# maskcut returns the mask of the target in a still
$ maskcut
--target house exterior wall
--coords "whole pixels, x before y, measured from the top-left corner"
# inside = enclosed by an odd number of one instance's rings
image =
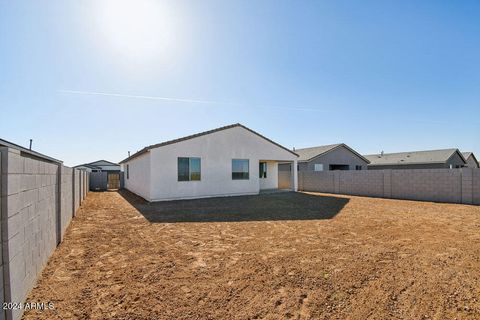
[[[355,170],[357,165],[362,166],[362,170],[367,170],[367,162],[362,159],[343,146],[342,146],[324,154],[313,159],[308,162],[299,162],[299,171],[314,171],[315,164],[323,164],[324,171],[329,171],[329,167],[331,164],[344,165],[348,165],[350,170]]]
[[[261,190],[266,189],[274,189],[278,188],[278,163],[273,161],[267,161],[267,178],[261,178],[259,179],[260,187]]]
[[[130,166],[129,179],[125,178],[125,188],[141,196],[150,201],[156,201],[218,196],[257,194],[261,188],[276,188],[278,184],[278,165],[272,162],[279,161],[292,161],[296,167],[297,156],[241,127],[235,127],[152,149],[147,153],[124,163],[124,168],[126,172],[126,164]],[[201,181],[178,181],[177,157],[197,157],[201,159]],[[249,180],[232,180],[232,159],[249,159]],[[259,161],[268,161],[267,168],[267,179],[261,182],[259,176]],[[295,171],[294,189],[297,187]]]
[[[152,153],[148,152],[129,161],[124,164],[124,170],[125,174],[124,183],[124,187],[130,191],[140,196],[149,201],[151,201],[151,154]]]
[[[477,163],[472,155],[471,155],[466,159],[467,161],[466,167],[473,168],[479,168],[478,163]]]

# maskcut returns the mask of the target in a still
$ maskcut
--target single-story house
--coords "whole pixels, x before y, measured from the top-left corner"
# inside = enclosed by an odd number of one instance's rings
[[[341,143],[339,144],[335,144],[299,149],[295,149],[295,153],[299,154],[298,163],[298,171],[321,171],[344,170],[367,170],[368,160],[346,144]]]
[[[93,162],[75,166],[74,168],[84,170],[88,172],[101,172],[118,173],[121,171],[121,167],[119,164],[104,160],[99,160]]]
[[[479,168],[480,166],[473,152],[462,152],[462,154],[466,161],[467,162],[466,167],[473,168]]]
[[[444,149],[440,150],[430,150],[393,153],[383,153],[364,156],[371,162],[368,166],[368,170],[395,169],[421,169],[460,168],[465,167],[467,163],[461,152],[457,149]]]
[[[125,179],[125,188],[149,201],[157,201],[222,196],[257,194],[262,190],[273,189],[278,189],[280,185],[285,188],[285,183],[279,183],[279,175],[278,164],[287,163],[292,167],[296,168],[298,155],[294,152],[250,129],[240,124],[235,124],[177,139],[147,146],[119,163],[124,167]],[[297,191],[297,170],[291,170],[288,189]]]

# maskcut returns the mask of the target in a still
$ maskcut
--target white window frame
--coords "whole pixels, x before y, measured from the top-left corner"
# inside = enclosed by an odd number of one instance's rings
[[[324,167],[323,164],[314,164],[314,171],[317,172],[324,171]]]

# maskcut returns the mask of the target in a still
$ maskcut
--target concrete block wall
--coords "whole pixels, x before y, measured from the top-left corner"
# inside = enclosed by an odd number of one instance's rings
[[[1,212],[0,216],[1,224],[1,263],[0,284],[2,284],[2,302],[25,302],[26,297],[46,264],[48,259],[62,239],[63,235],[71,220],[74,208],[73,189],[73,172],[77,171],[57,163],[31,157],[11,148],[1,147],[0,151],[1,175],[0,204]],[[19,319],[24,310],[1,310],[0,319]],[[82,186],[78,185],[79,191]]]
[[[480,169],[465,168],[461,169],[429,169],[395,170],[353,171],[303,172],[299,177],[299,185],[303,191],[309,191],[367,196],[389,198],[469,204],[480,204]]]
[[[335,193],[335,180],[334,171],[328,171],[320,172],[310,171],[308,172],[300,172],[298,178],[302,181],[299,181],[299,187],[302,189],[300,190],[321,192],[330,193]]]
[[[80,206],[80,200],[81,202],[80,196],[81,192],[80,183],[80,171],[78,170],[74,170],[74,176],[73,174],[74,184],[74,196],[73,194],[74,211],[76,212]]]
[[[480,205],[480,169],[472,169],[472,203],[478,205]]]
[[[349,171],[350,174],[341,174],[341,171],[334,171],[334,173],[338,178],[338,193],[345,194],[360,195],[365,196],[382,197],[384,193],[384,178],[382,172],[370,172],[366,170],[361,171]]]
[[[0,227],[0,303],[2,303],[2,305],[5,300],[4,293],[4,286],[3,271],[4,267],[3,260],[3,243],[2,228]],[[4,196],[2,190],[7,187],[2,185],[4,180],[5,182],[5,179],[3,179],[3,175],[5,174],[2,166],[2,154],[0,150],[0,212],[2,209],[3,202]],[[6,319],[5,318],[5,312],[4,310],[0,310],[0,320]],[[2,221],[2,217],[0,213],[0,225],[1,227]]]
[[[436,169],[412,169],[410,170],[392,170],[392,198],[433,201],[457,203],[461,203],[462,197],[461,187],[462,177],[462,170]]]
[[[66,230],[73,217],[74,208],[72,202],[73,204],[73,173],[74,169],[63,166],[61,168],[61,211],[60,225],[61,235],[60,240],[62,240]]]

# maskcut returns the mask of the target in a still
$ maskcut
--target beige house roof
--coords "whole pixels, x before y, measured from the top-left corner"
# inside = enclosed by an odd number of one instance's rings
[[[381,165],[399,165],[418,164],[441,163],[446,163],[450,157],[457,152],[464,162],[466,162],[465,159],[458,149],[451,148],[453,149],[430,150],[405,152],[393,153],[375,154],[371,155],[364,155],[370,162],[370,166]]]

